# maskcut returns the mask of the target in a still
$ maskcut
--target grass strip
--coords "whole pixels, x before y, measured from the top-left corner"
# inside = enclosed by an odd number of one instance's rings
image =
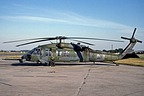
[[[126,65],[139,66],[144,67],[144,59],[138,58],[130,58],[126,59],[123,59],[115,61],[114,62],[114,63]]]

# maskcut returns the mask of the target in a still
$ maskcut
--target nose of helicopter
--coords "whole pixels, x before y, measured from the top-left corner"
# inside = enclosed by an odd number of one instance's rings
[[[30,61],[31,59],[31,55],[29,54],[24,54],[19,61],[20,63],[24,63],[26,61]]]

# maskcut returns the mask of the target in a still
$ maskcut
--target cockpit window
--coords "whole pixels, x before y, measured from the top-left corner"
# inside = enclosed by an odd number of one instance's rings
[[[41,49],[40,48],[36,48],[36,51],[38,55],[41,55]]]

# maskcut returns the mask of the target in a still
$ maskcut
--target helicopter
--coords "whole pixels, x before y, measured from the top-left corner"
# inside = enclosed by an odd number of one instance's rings
[[[87,42],[86,42],[78,40],[76,39],[82,39],[99,40],[108,41],[119,42],[123,42],[125,41],[118,40],[104,39],[96,38],[78,37],[71,37],[59,36],[55,36],[57,37],[52,37],[38,38],[28,39],[12,41],[4,42],[2,43],[11,43],[25,41],[32,41],[30,42],[25,43],[21,44],[15,46],[18,47],[35,43],[47,41],[57,40],[59,42],[53,43],[51,41],[51,44],[40,45],[34,48],[22,56],[20,60],[19,58],[20,63],[24,63],[26,61],[30,61],[40,63],[44,63],[48,65],[53,64],[54,64],[55,60],[57,62],[69,62],[73,61],[82,62],[89,62],[104,61],[105,57],[105,55],[103,54],[95,54],[95,50],[92,49],[85,45],[81,45],[80,43],[86,44],[92,46],[94,46],[95,45]],[[127,46],[119,55],[120,59],[122,59],[130,57],[138,57],[133,51],[132,53],[132,48],[134,47],[137,42],[141,43],[143,42],[134,38],[134,36],[136,31],[136,27],[131,38],[121,37],[123,39],[130,40],[130,42]],[[67,39],[71,39],[70,40],[78,42],[77,44],[70,42],[72,43],[66,43],[62,41]]]
[[[24,63],[26,61],[30,61],[40,63],[44,63],[48,65],[53,61],[62,62],[60,61],[68,62],[75,61],[84,62],[93,61],[91,62],[99,61],[103,61],[104,59],[104,55],[97,55],[93,53],[95,53],[93,49],[92,49],[87,46],[79,44],[82,43],[89,45],[95,45],[90,43],[78,40],[74,40],[77,39],[85,39],[98,40],[111,41],[118,42],[122,42],[124,41],[117,40],[103,39],[95,38],[77,37],[69,37],[61,36],[57,36],[55,37],[38,38],[28,39],[20,40],[4,42],[2,43],[11,43],[23,41],[29,41],[29,40],[32,42],[29,42],[21,44],[15,46],[18,47],[30,44],[46,41],[52,40],[56,40],[59,42],[49,44],[41,45],[38,46],[34,48],[22,56],[20,60],[19,58],[20,63]],[[72,43],[66,43],[62,41],[66,39],[70,39],[77,42],[80,42],[76,44],[71,42]],[[36,40],[35,41],[31,41],[32,40]],[[52,59],[54,58],[55,60]]]

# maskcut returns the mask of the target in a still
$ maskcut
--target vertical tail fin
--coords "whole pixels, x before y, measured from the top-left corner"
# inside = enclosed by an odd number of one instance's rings
[[[120,53],[120,57],[121,59],[130,58],[138,58],[138,56],[134,53],[133,48],[137,42],[141,43],[143,42],[137,39],[135,39],[134,34],[135,36],[136,29],[136,27],[134,30],[131,38],[123,37],[120,38],[131,41],[129,43],[124,50]]]

